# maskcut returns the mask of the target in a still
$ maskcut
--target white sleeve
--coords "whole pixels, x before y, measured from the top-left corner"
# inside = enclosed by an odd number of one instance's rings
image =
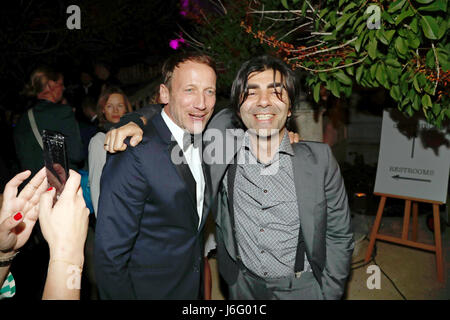
[[[105,133],[97,133],[90,141],[88,149],[89,151],[88,157],[89,169],[89,179],[91,195],[91,199],[93,204],[95,216],[97,217],[98,204],[100,192],[100,180],[103,168],[105,164],[106,160],[106,152],[104,148]]]

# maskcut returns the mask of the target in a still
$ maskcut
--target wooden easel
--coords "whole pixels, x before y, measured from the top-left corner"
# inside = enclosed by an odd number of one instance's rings
[[[365,261],[366,263],[370,261],[375,243],[376,239],[381,240],[411,247],[419,248],[425,250],[435,252],[436,256],[437,275],[438,281],[442,283],[444,282],[442,250],[440,224],[439,205],[444,203],[430,200],[412,198],[394,195],[378,193],[373,193],[381,197],[375,221],[371,231],[370,242],[366,252]],[[378,233],[386,200],[386,198],[397,198],[405,200],[405,204],[403,226],[401,238],[389,236]],[[433,207],[433,209],[435,244],[433,245],[417,242],[418,214],[418,202],[430,203]],[[413,208],[413,217],[412,240],[408,240],[409,226],[411,207],[411,203]]]

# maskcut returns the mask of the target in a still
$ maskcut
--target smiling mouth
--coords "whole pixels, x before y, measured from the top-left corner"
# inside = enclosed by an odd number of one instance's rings
[[[195,121],[202,121],[204,120],[206,115],[205,114],[201,115],[195,114],[189,114],[190,117]]]
[[[271,119],[274,117],[274,114],[256,114],[255,116],[258,120],[262,120],[262,121],[266,120],[270,120]]]

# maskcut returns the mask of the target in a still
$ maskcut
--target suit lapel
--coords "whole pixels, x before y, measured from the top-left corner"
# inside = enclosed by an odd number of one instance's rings
[[[181,179],[185,182],[188,196],[192,205],[195,228],[197,229],[199,220],[197,208],[196,187],[196,182],[189,167],[180,147],[174,139],[172,141],[172,135],[170,131],[162,118],[160,114],[158,114],[151,119],[161,137],[164,142],[167,143],[168,149],[168,154],[170,159],[172,160],[171,155],[178,155],[176,162],[172,161],[172,165],[173,164]]]
[[[313,164],[311,151],[303,144],[299,143],[299,144],[292,145],[295,154],[292,158],[293,165],[294,179],[299,212],[300,222],[306,247],[311,252],[313,247],[314,233],[314,217],[313,213],[316,202],[316,183],[313,174],[312,166]],[[307,256],[309,260],[311,257]]]
[[[241,148],[243,140],[244,135],[244,131],[231,128],[232,130],[223,129],[225,130],[221,131],[223,139],[216,139],[211,143],[215,143],[214,148],[217,152],[222,152],[223,157],[219,158],[220,162],[207,165],[207,170],[210,174],[211,188],[211,196],[216,196],[221,182],[228,167],[234,161],[237,151]]]

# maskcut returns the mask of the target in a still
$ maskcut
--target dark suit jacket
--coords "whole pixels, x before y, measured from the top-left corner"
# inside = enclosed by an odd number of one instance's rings
[[[209,198],[205,197],[203,216],[200,228],[196,206],[195,189],[195,181],[190,172],[187,163],[183,165],[174,165],[171,160],[171,154],[174,148],[179,148],[175,141],[171,141],[171,134],[160,114],[156,114],[145,128],[142,142],[135,148],[130,147],[124,152],[108,156],[101,178],[101,189],[96,229],[94,264],[101,299],[197,299],[201,290],[202,254],[202,230],[210,203]],[[206,189],[211,184],[205,175]]]

